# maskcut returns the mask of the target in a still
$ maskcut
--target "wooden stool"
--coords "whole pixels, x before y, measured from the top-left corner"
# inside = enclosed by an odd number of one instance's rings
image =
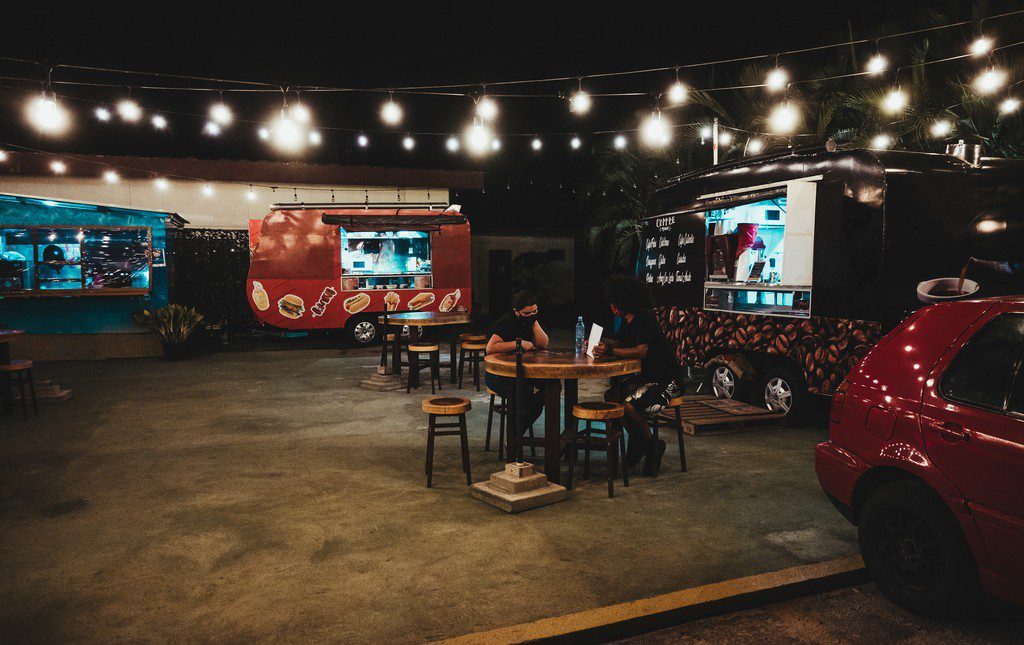
[[[466,341],[461,343],[459,360],[458,379],[458,383],[460,390],[462,386],[464,368],[468,353],[470,364],[470,368],[474,378],[474,384],[477,391],[480,391],[480,365],[483,361],[484,353],[487,346],[485,342],[471,341]]]
[[[677,434],[679,447],[680,465],[681,472],[686,472],[687,468],[684,441],[684,433],[682,429],[680,407],[685,399],[681,396],[671,399],[668,403],[662,410],[669,409],[674,409]],[[659,440],[660,410],[659,413],[655,414],[648,418],[653,436],[654,440]],[[654,472],[654,477],[658,474]]]
[[[431,373],[431,384],[432,394],[436,393],[436,389],[442,389],[440,374],[440,347],[436,344],[419,343],[410,341],[407,348],[409,371],[407,383],[407,394],[415,386],[418,390],[419,384],[419,371],[430,367]],[[429,358],[425,364],[421,365],[419,358],[421,354],[427,354]]]
[[[390,355],[393,348],[393,344],[397,341],[400,345],[407,345],[409,341],[408,337],[394,333],[386,333],[382,339],[382,346],[380,364],[382,367],[387,366],[390,359]],[[406,365],[405,361],[400,361],[400,368]]]
[[[432,486],[432,479],[434,444],[435,436],[460,436],[463,470],[466,475],[467,485],[472,485],[469,456],[468,438],[465,413],[471,409],[471,403],[469,399],[461,397],[429,397],[422,402],[422,410],[428,414],[428,432],[426,462],[427,488]],[[438,417],[453,417],[458,417],[457,422],[437,423]],[[439,428],[458,428],[458,430],[436,430]]]
[[[485,441],[485,451],[489,451],[493,417],[494,413],[497,412],[499,416],[499,436],[498,440],[499,450],[499,460],[504,460],[504,445],[505,429],[507,413],[507,403],[505,397],[488,387],[486,389],[490,396],[486,436]],[[528,430],[530,439],[534,439],[534,429],[532,424]],[[531,444],[531,457],[536,457],[536,447]],[[501,402],[497,404],[494,402],[497,397]]]
[[[482,342],[486,343],[488,338],[485,334],[471,333],[463,333],[459,335],[459,342]]]
[[[10,385],[12,392],[16,381],[19,389],[22,411],[24,420],[28,419],[27,399],[25,389],[26,381],[31,395],[33,412],[38,416],[38,408],[32,373],[33,363],[29,360],[19,359],[11,360],[9,364],[0,364],[0,372],[8,373],[11,377]]]
[[[608,458],[608,498],[614,497],[614,481],[620,466],[620,459],[624,457],[626,451],[622,420],[625,408],[622,404],[607,402],[583,402],[573,406],[572,413],[577,422],[572,425],[571,447],[567,488],[572,489],[574,472],[579,435],[583,438],[585,451],[584,478],[589,476],[589,455],[592,446],[606,451]],[[595,436],[595,432],[600,434],[601,430],[592,427],[594,421],[604,422],[603,434]],[[627,469],[622,467],[623,486],[629,486]],[[578,435],[577,431],[578,419],[586,422],[584,430]]]

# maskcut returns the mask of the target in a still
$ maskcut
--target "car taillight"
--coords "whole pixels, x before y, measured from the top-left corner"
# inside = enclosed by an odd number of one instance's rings
[[[839,423],[841,420],[843,406],[845,398],[845,395],[849,388],[849,383],[844,379],[839,386],[832,398],[830,409],[830,421],[833,423]]]

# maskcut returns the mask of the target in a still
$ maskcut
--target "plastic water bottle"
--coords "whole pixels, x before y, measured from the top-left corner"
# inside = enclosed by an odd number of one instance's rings
[[[585,351],[585,327],[582,316],[579,315],[575,330],[575,350],[577,355],[582,355]]]

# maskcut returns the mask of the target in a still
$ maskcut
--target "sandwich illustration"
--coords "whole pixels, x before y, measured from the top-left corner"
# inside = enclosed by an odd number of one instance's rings
[[[398,309],[401,299],[399,294],[393,291],[389,291],[384,297],[384,302],[386,306],[386,311],[395,311]]]
[[[440,312],[448,312],[454,309],[461,296],[461,291],[457,288],[455,291],[448,294],[443,298],[438,308]]]
[[[435,299],[435,295],[430,292],[422,292],[413,297],[408,303],[408,308],[412,310],[418,310],[433,303]]]
[[[370,296],[364,293],[360,293],[343,300],[343,308],[350,314],[354,314],[359,312],[366,308],[370,303]]]
[[[279,313],[287,318],[296,319],[301,318],[305,310],[304,302],[302,298],[293,294],[287,294],[278,301]]]
[[[269,297],[261,282],[257,281],[253,281],[252,297],[253,303],[259,311],[266,311],[270,306],[270,302]]]

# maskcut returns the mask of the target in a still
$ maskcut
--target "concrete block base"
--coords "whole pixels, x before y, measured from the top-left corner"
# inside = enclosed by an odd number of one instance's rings
[[[491,475],[489,481],[474,484],[470,491],[472,496],[509,513],[515,513],[562,501],[567,498],[568,492],[565,487],[548,482],[544,474],[534,472],[533,466],[525,463],[506,464],[505,470]]]
[[[400,376],[392,373],[388,374],[383,374],[378,371],[373,374],[367,379],[363,380],[358,384],[361,388],[380,392],[400,390],[406,388]]]

